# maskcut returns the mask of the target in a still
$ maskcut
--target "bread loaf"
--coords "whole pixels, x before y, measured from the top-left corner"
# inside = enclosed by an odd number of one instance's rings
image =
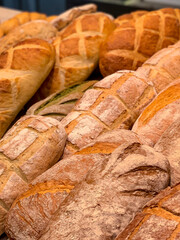
[[[133,124],[135,120],[145,106],[152,100],[155,95],[154,88],[146,83],[143,79],[137,78],[134,73],[128,73],[126,71],[122,72],[118,72],[107,77],[95,84],[92,89],[86,91],[82,98],[78,102],[75,106],[73,111],[66,116],[61,122],[65,128],[68,135],[68,140],[66,145],[65,152],[72,153],[83,147],[104,132],[114,129],[121,128],[129,129]]]
[[[138,136],[131,131],[127,130],[115,130],[113,131],[109,131],[98,138],[92,143],[74,155],[62,160],[38,177],[32,182],[33,186],[30,186],[29,190],[20,196],[16,200],[13,204],[8,214],[6,226],[6,231],[10,238],[21,240],[28,239],[35,240],[39,238],[44,230],[53,214],[56,212],[61,205],[63,201],[74,187],[76,185],[83,180],[84,180],[87,174],[94,164],[107,160],[112,152],[121,145],[126,142],[130,143],[137,142],[143,143],[143,140],[138,138]],[[26,221],[22,221],[22,219],[26,219]],[[43,215],[45,211],[46,216]],[[55,204],[50,204],[52,202]]]
[[[82,239],[80,240],[94,239],[98,240],[103,239],[114,239],[120,230],[121,232],[133,218],[137,211],[141,210],[145,203],[154,197],[156,194],[167,186],[169,182],[168,163],[163,155],[154,151],[154,149],[145,145],[141,145],[140,143],[135,143],[131,144],[123,144],[112,153],[111,157],[107,160],[97,163],[89,173],[86,179],[76,186],[69,194],[63,202],[61,206],[48,225],[40,240],[51,239],[57,240],[76,239]]]
[[[132,129],[135,132],[139,135],[145,138],[149,145],[154,146],[154,145],[159,139],[165,130],[174,122],[180,117],[180,107],[179,109],[180,101],[180,79],[178,79],[171,84],[156,97],[144,110],[136,121]]]
[[[147,105],[152,101],[155,96],[176,78],[180,76],[180,41],[174,45],[158,52],[143,64],[137,71],[129,73],[126,71],[120,71],[105,78],[94,85],[93,89],[86,91],[81,100],[77,104],[72,112],[65,117],[62,121],[63,127],[64,125],[68,134],[68,139],[65,152],[73,152],[73,149],[79,149],[87,144],[97,137],[97,136],[110,129],[123,128],[131,128],[136,119]]]
[[[0,234],[2,234],[4,229],[4,219],[11,205],[17,196],[27,189],[28,184],[36,177],[41,174],[57,162],[62,154],[65,143],[66,138],[66,134],[64,129],[60,123],[56,120],[51,118],[39,116],[32,116],[26,116],[20,119],[5,135],[0,142],[0,164],[1,168],[0,175],[1,184],[0,195]]]
[[[0,53],[1,53],[14,46],[19,43],[19,42],[29,38],[38,38],[49,41],[50,40],[54,37],[55,37],[57,33],[57,29],[51,25],[51,24],[46,21],[42,20],[34,20],[16,28],[13,30],[8,34],[2,38],[0,40]]]
[[[97,5],[95,4],[87,4],[80,6],[69,9],[58,16],[51,21],[52,26],[53,25],[59,30],[63,29],[65,27],[72,21],[76,18],[82,15],[90,13],[96,12],[97,8]]]
[[[46,19],[46,16],[47,15],[36,12],[22,12],[9,19],[5,21],[0,24],[0,28],[2,32],[2,35],[0,37],[7,34],[12,30],[17,27],[27,22],[34,20]]]
[[[43,100],[40,101],[31,106],[28,110],[26,114],[28,115],[31,114],[37,115],[48,116],[52,117],[60,121],[63,118],[72,110],[74,106],[78,99],[80,99],[85,91],[93,86],[97,81],[88,81],[78,85],[76,85],[72,87],[56,93],[51,95]]]
[[[126,69],[135,70],[140,66],[150,57],[155,53],[161,49],[173,44],[179,40],[180,32],[180,9],[175,9],[167,8],[154,11],[150,12],[134,20],[127,21],[123,24],[116,28],[103,44],[100,53],[100,60],[99,62],[100,70],[103,76],[106,76],[120,70]]]
[[[46,97],[51,94],[69,87],[80,83],[87,79],[92,72],[96,67],[98,63],[99,57],[99,49],[101,44],[114,28],[114,24],[111,18],[107,14],[98,12],[91,14],[86,14],[77,18],[63,30],[61,31],[60,35],[54,40],[53,44],[56,50],[56,55],[55,66],[53,70],[47,80],[45,81],[40,89],[40,96]]]
[[[47,42],[43,40],[37,39],[28,39],[18,44],[12,48],[0,55],[0,136],[2,136],[5,132],[18,113],[29,99],[30,99],[40,86],[49,73],[53,66],[54,60],[54,50],[52,46]]]
[[[134,219],[127,227],[115,240],[128,240],[153,239],[160,240],[173,239],[178,240],[180,237],[180,211],[179,207],[180,197],[180,183],[178,185],[172,188],[168,187],[168,188],[164,190],[148,203],[141,213],[138,214]]]
[[[171,172],[171,186],[173,186],[179,183],[180,183],[180,117],[174,121],[161,136],[159,140],[157,142],[154,147],[156,151],[160,152],[167,157],[168,160],[170,164]]]

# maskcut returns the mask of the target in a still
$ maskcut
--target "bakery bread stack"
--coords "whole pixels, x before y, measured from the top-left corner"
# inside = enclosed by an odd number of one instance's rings
[[[173,44],[179,40],[180,32],[180,17],[179,9],[165,8],[167,9],[161,9],[156,11],[152,11],[132,20],[126,21],[118,27],[112,33],[103,44],[100,53],[100,58],[99,65],[101,73],[104,77],[113,73],[119,70],[128,69],[132,70],[136,70],[140,66],[150,57],[155,53],[161,49]]]
[[[54,63],[54,48],[46,41],[39,39],[28,39],[22,42],[21,42],[0,55],[0,136],[1,138],[13,120],[23,107],[34,94],[48,75],[52,68]]]
[[[16,197],[24,192],[27,188],[29,183],[39,175],[41,174],[57,162],[62,154],[64,147],[66,139],[66,133],[60,122],[52,118],[37,116],[31,115],[33,116],[26,116],[17,121],[15,125],[7,132],[0,142],[0,164],[1,168],[0,175],[1,184],[0,195],[0,234],[2,234],[4,230],[4,220],[7,213]]]
[[[85,180],[76,186],[68,195],[61,205],[58,211],[50,221],[44,233],[40,239],[42,240],[49,239],[60,240],[73,239],[98,239],[114,239],[120,230],[124,229],[133,218],[136,212],[142,208],[146,202],[153,198],[156,194],[167,186],[169,182],[168,163],[163,155],[154,151],[151,147],[137,143],[131,144],[124,144],[115,150],[109,159],[101,162],[98,162],[91,171]]]
[[[157,94],[173,81],[180,76],[180,70],[179,66],[180,58],[180,42],[177,42],[176,44],[160,51],[153,56],[146,62],[136,72],[119,71],[105,78],[94,85],[92,89],[86,91],[82,98],[78,102],[71,113],[61,121],[64,127],[65,127],[68,134],[68,139],[65,150],[65,154],[71,154],[89,143],[102,133],[111,129],[121,128],[130,129],[139,115],[148,104],[154,99]]]
[[[104,13],[96,12],[98,13],[86,14],[77,18],[64,29],[60,33],[58,37],[52,42],[56,50],[56,55],[55,66],[52,71],[50,75],[43,84],[39,91],[38,91],[41,98],[44,98],[51,94],[69,87],[80,83],[87,79],[94,69],[97,67],[99,58],[99,52],[100,46],[107,36],[111,33],[114,28],[114,24],[111,16]]]
[[[113,151],[120,148],[118,146],[125,144],[129,146],[140,145],[140,141],[143,142],[137,135],[130,131],[126,130],[115,130],[105,134],[96,141],[79,152],[72,156],[62,160],[32,182],[33,186],[25,193],[20,196],[14,203],[8,215],[6,226],[6,231],[11,238],[16,239],[39,239],[52,216],[66,200],[64,200],[71,192],[77,188],[85,178],[94,165],[96,170],[101,169],[100,165],[106,165]],[[159,165],[164,161],[164,165],[163,169],[168,172],[164,175],[163,170],[161,176],[161,170],[152,170],[150,175],[154,177],[157,175],[162,181],[163,179],[162,187],[169,182],[169,166],[162,154],[151,152],[154,159],[158,158]],[[143,202],[152,197],[147,194],[147,196],[143,195],[138,199]],[[124,163],[121,169],[129,172],[129,163]],[[54,201],[54,205],[47,208],[46,202],[52,202],[52,198]],[[141,165],[144,160],[134,163],[138,169],[139,164]],[[98,182],[96,179],[93,185],[95,187]],[[147,158],[152,161],[148,153]],[[100,174],[96,172],[96,177],[100,176]],[[29,221],[22,221],[22,219],[29,219]],[[144,174],[144,185],[146,181],[145,176]],[[46,218],[43,213],[43,212],[46,212]],[[132,151],[130,146],[128,151]],[[56,239],[52,235],[51,239]],[[95,197],[97,194],[91,194]],[[52,185],[51,189],[47,188]],[[61,184],[61,188],[57,186]],[[138,150],[140,155],[141,150]],[[151,166],[154,166],[151,161]],[[151,193],[155,195],[155,192]]]
[[[136,215],[134,219],[127,227],[115,240],[130,240],[151,239],[164,240],[169,239],[173,239],[178,240],[180,237],[180,211],[179,207],[180,197],[180,183],[178,185],[172,188],[169,187],[163,191],[159,194],[151,201],[146,205],[142,212]]]

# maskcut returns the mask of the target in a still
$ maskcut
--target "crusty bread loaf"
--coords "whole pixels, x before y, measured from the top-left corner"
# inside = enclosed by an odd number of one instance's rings
[[[56,55],[55,66],[53,70],[47,80],[45,81],[40,89],[40,96],[46,97],[51,94],[82,82],[87,79],[92,72],[96,67],[98,63],[99,57],[99,49],[101,44],[114,28],[114,24],[111,18],[107,14],[96,12],[98,13],[86,14],[77,18],[63,30],[61,31],[60,35],[54,40],[53,44],[56,50]]]
[[[89,173],[86,179],[76,186],[69,194],[63,202],[58,211],[50,221],[44,233],[40,239],[42,240],[49,239],[57,240],[82,239],[80,240],[94,239],[98,240],[103,239],[114,239],[120,230],[121,232],[129,223],[133,218],[137,211],[141,210],[145,203],[151,199],[164,188],[167,187],[169,182],[168,163],[163,155],[154,151],[154,149],[146,145],[142,145],[139,143],[135,143],[131,144],[123,144],[113,152],[111,156],[108,160],[97,163]]]
[[[143,143],[143,140],[139,138],[136,134],[128,130],[116,130],[105,133],[92,143],[72,156],[62,160],[34,180],[28,191],[20,196],[16,200],[10,210],[7,218],[6,231],[10,238],[21,240],[34,240],[39,239],[44,229],[52,216],[58,209],[71,190],[76,185],[83,180],[84,180],[87,174],[94,164],[107,160],[112,152],[119,146],[126,142],[130,143],[137,142]],[[53,205],[49,204],[53,201]],[[26,221],[22,221],[22,219],[26,219]],[[46,216],[43,215],[45,211]]]
[[[176,184],[180,183],[180,117],[174,121],[161,136],[160,138],[154,146],[155,150],[160,152],[167,157],[168,160],[170,164],[171,172],[171,186],[173,186]],[[170,118],[172,117],[170,116],[169,116]]]
[[[22,12],[9,19],[5,21],[0,24],[0,28],[2,32],[2,36],[7,34],[12,30],[17,27],[27,22],[34,20],[46,19],[46,15],[41,13],[35,12]]]
[[[12,47],[19,43],[19,42],[29,38],[38,38],[43,39],[48,41],[55,37],[57,33],[57,29],[51,25],[51,24],[46,21],[42,20],[34,20],[16,28],[13,30],[8,34],[2,38],[0,40],[0,54],[5,51],[11,47]]]
[[[82,15],[90,13],[96,12],[97,8],[97,5],[95,4],[85,4],[85,5],[74,7],[62,13],[51,21],[52,26],[53,25],[59,30],[63,29],[65,27],[72,21],[76,18]]]
[[[134,73],[128,73],[126,71],[122,72],[118,72],[107,77],[95,84],[92,89],[86,91],[82,98],[76,104],[73,111],[66,116],[61,122],[65,128],[68,135],[68,140],[66,146],[65,152],[69,154],[80,149],[90,142],[102,133],[112,129],[120,128],[124,128],[129,129],[133,124],[137,117],[145,106],[152,100],[155,95],[155,91],[153,86],[149,85],[142,79],[136,77]]]
[[[93,86],[97,81],[87,81],[79,85],[76,85],[72,87],[56,93],[52,94],[48,97],[32,105],[28,110],[26,114],[28,115],[32,114],[36,115],[49,116],[54,118],[60,121],[61,120],[72,110],[74,106],[78,99],[80,99],[85,91]]]
[[[152,200],[147,204],[143,211],[136,215],[134,219],[121,234],[119,234],[116,240],[143,240],[147,239],[160,240],[172,239],[177,240],[180,238],[180,210],[179,206],[180,198],[180,183],[178,185],[172,188],[169,187],[160,193]]]
[[[62,123],[65,127],[68,134],[68,139],[65,151],[70,153],[74,149],[78,149],[86,145],[103,132],[110,129],[121,128],[131,128],[136,119],[147,105],[152,101],[155,96],[176,78],[180,76],[180,41],[174,45],[161,50],[144,63],[137,71],[129,73],[126,71],[120,71],[105,78],[94,85],[93,89],[86,91],[82,98],[76,105],[73,111],[62,120]]]
[[[18,44],[14,47],[5,52],[0,55],[0,136],[2,136],[5,132],[18,113],[22,108],[25,104],[34,94],[48,75],[53,66],[54,60],[54,50],[52,46],[47,42],[43,40],[37,39],[28,39]]]
[[[155,11],[150,12],[134,20],[127,21],[119,27],[117,27],[104,43],[100,51],[100,60],[99,62],[100,70],[103,76],[106,76],[113,73],[118,70],[128,69],[132,70],[136,70],[140,66],[150,57],[159,50],[177,42],[180,38],[180,9],[174,9],[168,8],[166,9],[162,9]]]
[[[30,182],[39,175],[41,174],[57,162],[62,154],[65,143],[66,138],[66,134],[64,129],[60,123],[56,120],[52,118],[30,115],[32,116],[26,116],[20,119],[5,135],[0,142],[0,164],[1,168],[0,177],[1,182],[0,195],[0,234],[2,234],[4,229],[4,219],[15,198],[25,190]]]
[[[135,20],[140,17],[149,12],[144,10],[143,10],[140,10],[136,11],[126,14],[121,15],[114,20],[114,24],[115,22],[116,27],[121,27],[119,26],[126,24],[124,23],[129,23],[130,20],[134,20],[132,22],[132,24],[135,24]]]
[[[137,133],[141,136],[145,138],[149,145],[154,146],[154,145],[159,139],[165,130],[174,122],[180,117],[180,79],[178,79],[171,84],[164,90],[158,94],[158,95],[144,110],[134,124],[132,130]]]

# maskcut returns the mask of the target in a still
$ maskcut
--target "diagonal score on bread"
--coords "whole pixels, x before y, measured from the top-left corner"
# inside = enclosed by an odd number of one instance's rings
[[[52,46],[47,42],[43,40],[37,39],[29,39],[20,43],[14,47],[5,52],[0,55],[0,120],[0,136],[2,136],[7,129],[10,124],[14,119],[18,113],[26,103],[34,94],[48,75],[50,71],[53,66],[54,60],[54,50]]]

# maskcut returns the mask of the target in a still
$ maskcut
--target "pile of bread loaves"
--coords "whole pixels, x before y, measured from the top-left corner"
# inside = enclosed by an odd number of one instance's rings
[[[151,240],[180,239],[180,40],[180,10],[168,8],[150,12],[139,11],[124,15],[114,19],[111,15],[101,12],[96,12],[96,5],[90,4],[71,9],[58,16],[47,17],[37,13],[22,13],[0,25],[0,137],[0,232],[2,239],[25,240],[99,240],[106,239],[127,240]]]

